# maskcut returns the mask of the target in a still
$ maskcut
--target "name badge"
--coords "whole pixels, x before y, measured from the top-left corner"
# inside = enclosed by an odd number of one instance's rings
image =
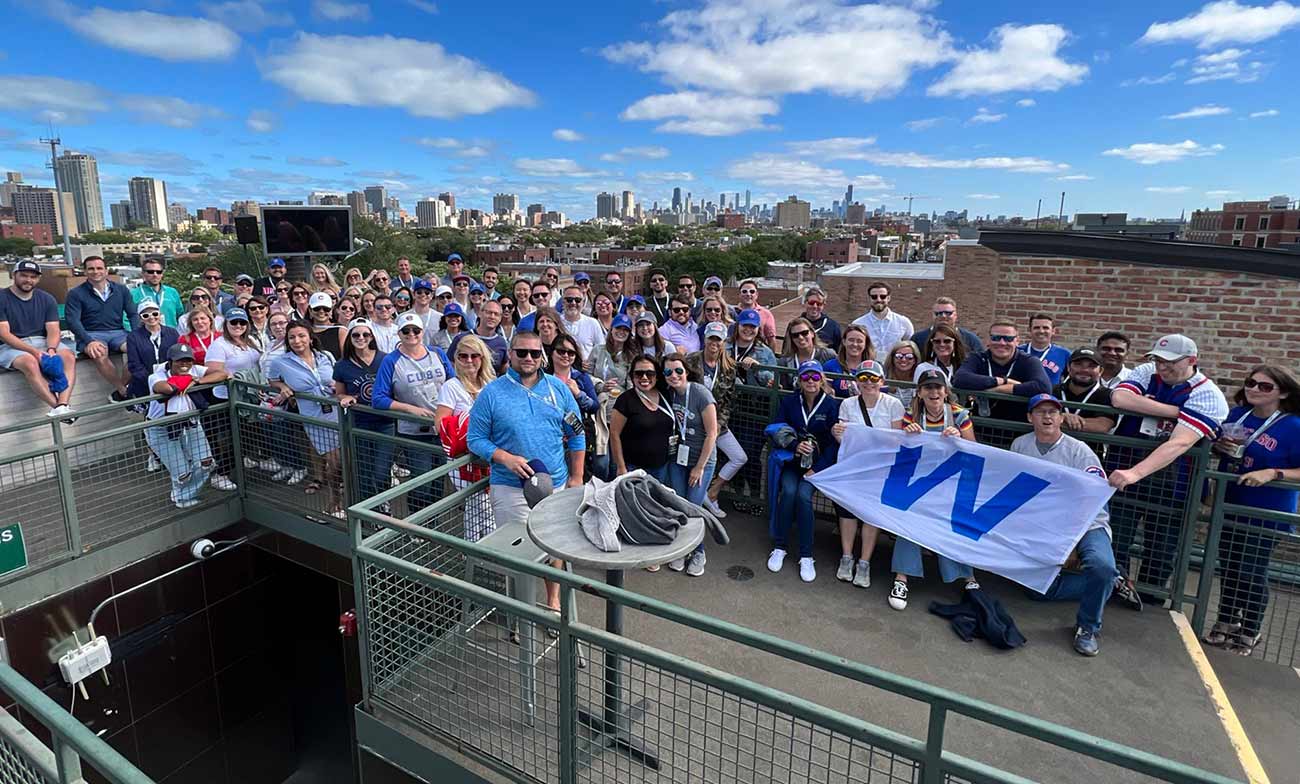
[[[676,456],[676,464],[681,467],[689,467],[689,454],[690,450],[688,445],[685,443],[680,443],[677,449]]]
[[[1169,436],[1172,432],[1176,424],[1176,421],[1153,417],[1143,417],[1140,424],[1139,431],[1141,434],[1149,437],[1164,438]]]

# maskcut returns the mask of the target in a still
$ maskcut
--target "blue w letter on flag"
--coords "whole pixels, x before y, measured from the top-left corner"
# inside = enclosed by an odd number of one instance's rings
[[[975,506],[985,461],[983,457],[965,452],[956,452],[927,475],[912,481],[922,451],[921,447],[900,447],[881,492],[881,504],[906,511],[918,500],[955,474],[960,474],[952,508],[951,525],[954,532],[976,541],[1051,484],[1038,477],[1022,472],[976,510]]]

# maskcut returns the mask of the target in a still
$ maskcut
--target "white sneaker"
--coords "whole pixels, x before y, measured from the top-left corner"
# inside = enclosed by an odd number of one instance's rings
[[[870,565],[868,561],[858,560],[856,564],[856,570],[852,582],[854,586],[862,588],[869,588],[871,583],[870,580]]]
[[[889,607],[902,612],[907,606],[908,600],[908,583],[895,579],[888,598]]]
[[[52,418],[56,418],[68,415],[71,411],[70,407],[64,403],[50,408],[47,413],[47,417]]]
[[[677,572],[683,571],[685,567],[685,558],[678,558],[670,561],[667,565],[670,570]]]
[[[854,560],[851,555],[842,555],[839,561],[836,573],[836,579],[842,581],[848,582],[853,580],[854,574],[853,570]]]
[[[726,513],[716,501],[706,496],[704,503],[704,507],[716,517],[723,520],[727,515]]]
[[[412,476],[410,470],[406,467],[395,464],[392,465],[391,473],[394,477],[405,478]]]
[[[287,485],[292,486],[296,485],[303,481],[307,475],[307,471],[304,467],[300,469],[289,471],[287,477],[283,480]]]
[[[689,559],[686,568],[686,574],[690,576],[703,576],[707,559],[704,551],[700,551],[692,554]]]
[[[814,558],[799,558],[799,571],[800,577],[803,582],[809,583],[814,581],[816,577]]]
[[[179,501],[173,502],[178,509],[186,509],[191,508],[200,504],[199,499],[190,499],[183,501]]]
[[[154,473],[160,470],[162,466],[156,455],[151,452],[149,455],[146,466],[146,471],[150,473]]]
[[[775,573],[780,571],[787,554],[785,550],[781,549],[773,549],[770,554],[767,565],[768,570]]]
[[[243,464],[245,469],[250,470],[257,468],[257,461],[253,458],[249,456],[245,456],[243,459]]]
[[[277,473],[283,470],[281,466],[273,457],[256,462],[256,468],[268,473]]]
[[[233,491],[237,489],[237,485],[224,475],[215,474],[211,476],[209,481],[212,486],[219,490],[226,491]]]

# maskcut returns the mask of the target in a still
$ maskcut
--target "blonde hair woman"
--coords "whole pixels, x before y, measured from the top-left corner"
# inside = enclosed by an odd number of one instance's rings
[[[340,288],[329,268],[324,263],[317,263],[310,268],[310,286],[313,292],[324,292],[329,294],[333,297],[337,297]]]
[[[443,384],[439,392],[435,410],[435,421],[439,423],[438,429],[449,456],[457,457],[464,453],[453,448],[453,442],[461,442],[460,434],[466,432],[470,409],[482,389],[497,377],[491,361],[491,354],[486,345],[477,335],[469,334],[459,338],[452,360],[455,376]],[[487,488],[466,500],[464,514],[464,536],[467,541],[477,541],[495,529],[495,522],[489,499]],[[476,466],[471,466],[451,475],[452,484],[458,490],[468,487],[482,475]],[[446,417],[456,417],[454,426],[442,424]]]

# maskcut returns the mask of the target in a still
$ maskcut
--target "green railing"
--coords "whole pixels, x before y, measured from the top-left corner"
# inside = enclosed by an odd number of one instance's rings
[[[152,784],[150,780],[118,752],[9,666],[0,662],[0,692],[32,723],[39,726],[50,739],[49,746],[11,714],[12,708],[0,710],[0,780],[8,784],[81,784],[85,781],[82,769],[83,762],[102,779],[115,784]]]

